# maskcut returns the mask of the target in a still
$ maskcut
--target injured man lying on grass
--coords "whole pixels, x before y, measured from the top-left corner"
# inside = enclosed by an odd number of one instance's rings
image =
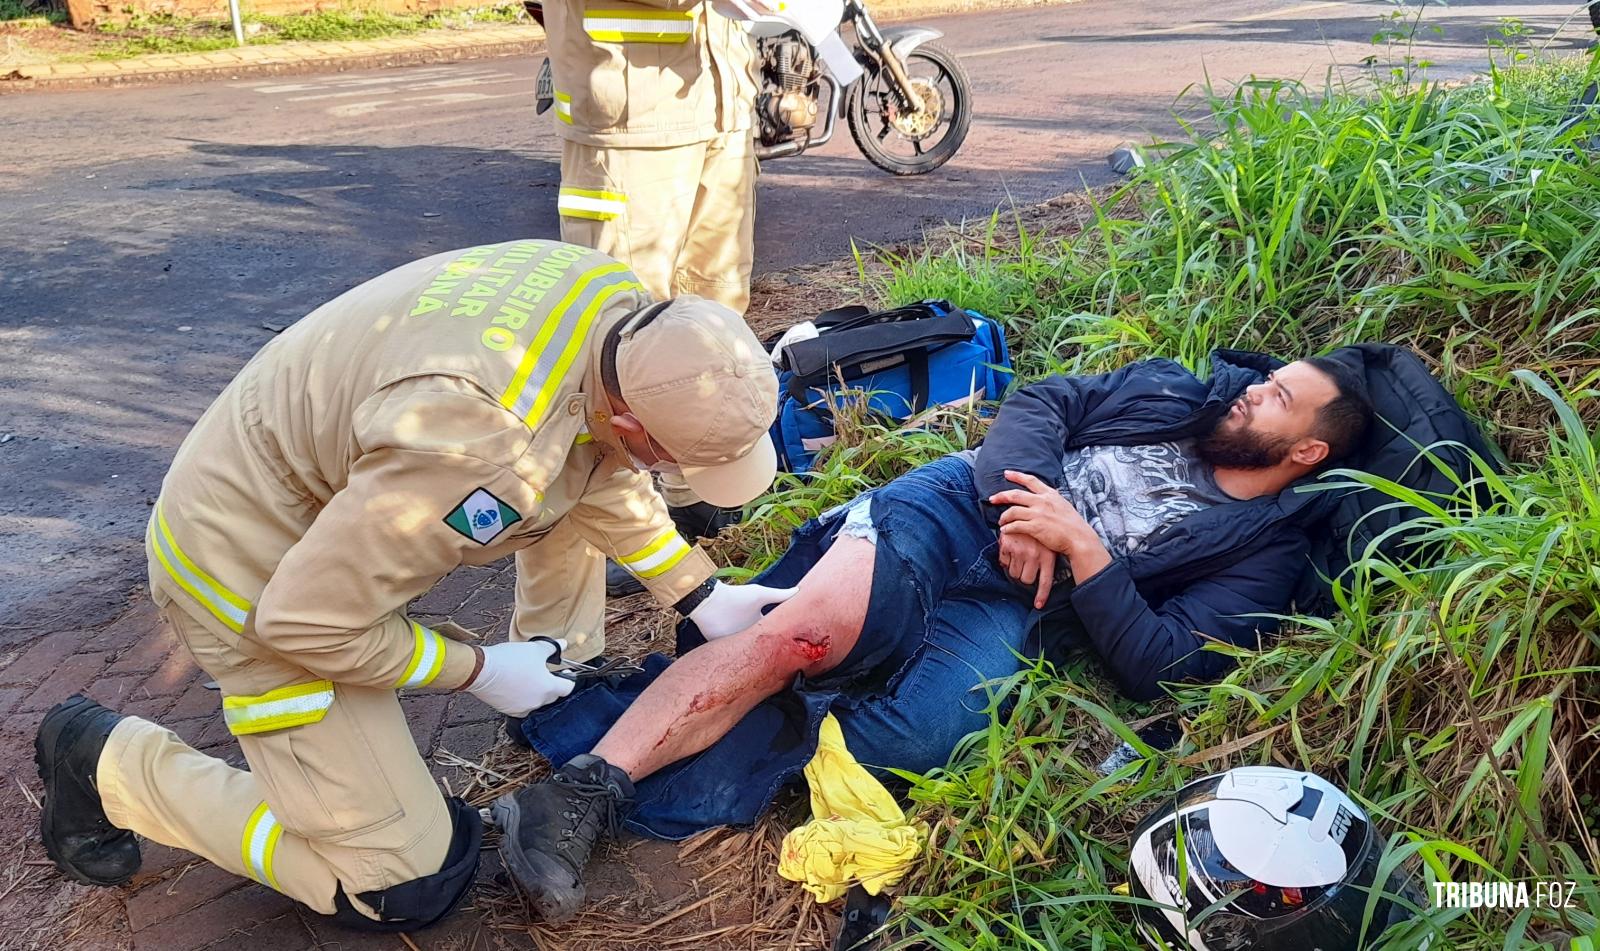
[[[558,767],[552,779],[509,794],[495,804],[506,866],[541,916],[560,920],[583,902],[583,869],[595,845],[623,822],[646,834],[676,839],[717,824],[750,822],[809,759],[823,714],[835,713],[850,751],[862,764],[921,772],[944,765],[962,737],[989,724],[989,689],[1041,654],[1054,659],[1069,646],[1087,647],[1126,696],[1142,700],[1160,696],[1162,681],[1215,680],[1232,664],[1226,653],[1200,649],[1210,639],[1253,648],[1277,630],[1273,615],[1287,611],[1308,560],[1318,492],[1293,492],[1358,446],[1372,416],[1360,357],[1307,358],[1284,365],[1260,354],[1219,350],[1205,382],[1170,360],[1147,360],[1098,377],[1054,376],[1021,389],[1004,402],[980,449],[951,455],[907,474],[797,529],[786,554],[756,581],[799,591],[749,629],[695,646],[670,665],[659,656],[621,685],[596,685],[523,721],[526,737]]]

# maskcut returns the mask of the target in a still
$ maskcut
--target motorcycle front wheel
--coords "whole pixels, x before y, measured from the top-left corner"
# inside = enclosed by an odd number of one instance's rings
[[[892,80],[884,69],[868,73],[851,86],[847,102],[847,120],[853,139],[867,159],[882,170],[901,176],[925,174],[945,164],[962,145],[972,122],[972,97],[970,79],[955,54],[934,43],[924,43],[909,54],[903,64],[910,81],[924,101],[924,109],[914,114],[905,109],[892,87]]]

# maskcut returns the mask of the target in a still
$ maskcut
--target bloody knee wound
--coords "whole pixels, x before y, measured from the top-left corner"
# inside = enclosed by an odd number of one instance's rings
[[[796,635],[791,638],[791,643],[795,652],[802,660],[807,665],[818,663],[826,658],[832,646],[831,636],[824,634],[809,633]]]

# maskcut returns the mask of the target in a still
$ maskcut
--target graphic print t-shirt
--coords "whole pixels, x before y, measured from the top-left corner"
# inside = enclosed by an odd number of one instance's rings
[[[1060,491],[1094,530],[1113,556],[1120,557],[1139,549],[1151,536],[1164,527],[1211,506],[1233,501],[1215,482],[1212,467],[1196,455],[1192,440],[1137,446],[1093,446],[1065,453]]]
[[[1209,506],[1236,501],[1216,484],[1212,466],[1198,457],[1192,439],[1139,446],[1093,446],[1065,452],[1060,492],[1089,524],[1115,558],[1138,550],[1157,531]],[[954,454],[971,465],[975,464],[977,450],[967,450]],[[1064,560],[1058,575],[1066,574]]]

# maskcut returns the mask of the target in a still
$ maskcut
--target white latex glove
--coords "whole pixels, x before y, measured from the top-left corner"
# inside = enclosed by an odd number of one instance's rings
[[[737,633],[748,628],[761,619],[764,608],[785,602],[799,591],[797,587],[781,589],[754,584],[729,585],[717,580],[712,591],[688,616],[708,641]]]
[[[530,641],[501,643],[481,648],[484,658],[482,668],[475,679],[464,689],[491,707],[508,716],[521,717],[569,694],[575,686],[572,680],[556,675],[547,665],[556,648],[549,641]]]

